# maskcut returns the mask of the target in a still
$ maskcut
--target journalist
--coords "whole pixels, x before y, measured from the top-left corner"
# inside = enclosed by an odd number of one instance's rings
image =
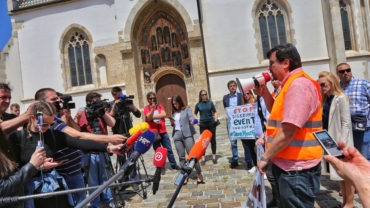
[[[86,95],[86,102],[87,106],[83,112],[80,108],[81,114],[80,119],[78,123],[80,127],[82,132],[87,132],[99,135],[108,135],[107,126],[112,127],[115,125],[115,119],[111,116],[106,108],[108,104],[101,100],[101,94],[95,92],[91,92]],[[84,152],[83,157],[83,165],[86,171],[85,173],[88,181],[88,186],[96,186],[104,184],[110,177],[110,167],[112,167],[110,157],[106,152],[94,151]],[[110,188],[107,188],[98,196],[90,202],[91,208],[98,208],[101,206],[110,207],[114,206],[112,193]],[[91,190],[90,194],[93,192]]]
[[[130,114],[131,113],[137,118],[141,118],[141,113],[132,102],[131,98],[123,98],[122,89],[119,87],[114,87],[111,89],[111,93],[114,100],[110,102],[110,108],[109,110],[110,114],[116,121],[115,125],[112,128],[113,134],[129,135],[129,130],[133,127],[132,122],[132,118]],[[126,155],[120,156],[118,158],[119,164],[122,166],[126,162],[126,158],[130,156],[133,150],[131,149]],[[129,181],[135,181],[137,177],[136,166],[130,174]],[[133,187],[134,191],[138,189],[138,185],[134,183]]]

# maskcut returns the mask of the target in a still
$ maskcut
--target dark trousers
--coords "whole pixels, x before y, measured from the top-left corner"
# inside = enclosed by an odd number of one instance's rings
[[[202,122],[201,121],[199,125],[200,127],[200,134],[202,134],[204,130],[208,130],[212,133],[212,137],[211,144],[212,154],[216,154],[216,127],[217,123],[213,120],[212,121]]]
[[[277,183],[277,188],[279,191],[279,207],[302,207],[307,208],[314,207],[315,197],[320,188],[321,170],[321,162],[315,166],[309,169],[298,171],[290,171],[286,172],[274,164],[272,164],[272,169],[275,179]]]
[[[250,155],[252,159],[254,166],[257,166],[257,156],[255,150],[254,151],[255,145],[255,140],[253,139],[241,139],[241,141],[243,145],[244,149],[249,149]],[[247,155],[244,156],[247,157]]]

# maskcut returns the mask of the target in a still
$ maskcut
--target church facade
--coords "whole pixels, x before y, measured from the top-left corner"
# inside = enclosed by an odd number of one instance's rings
[[[300,53],[303,64],[303,69],[315,79],[320,71],[328,71],[335,72],[336,65],[343,62],[349,63],[356,78],[369,79],[370,47],[369,41],[370,15],[370,0],[364,0],[191,0],[8,0],[8,9],[12,22],[13,30],[11,39],[0,54],[0,72],[2,81],[9,81],[14,88],[12,102],[20,103],[23,109],[33,101],[33,96],[38,89],[48,86],[62,93],[72,95],[77,107],[85,106],[85,96],[88,92],[95,91],[101,93],[105,99],[111,99],[110,90],[114,86],[120,86],[126,94],[135,96],[134,104],[142,110],[147,104],[146,93],[150,91],[157,92],[158,101],[166,107],[168,117],[171,108],[170,97],[178,93],[191,108],[198,102],[200,89],[207,90],[221,114],[224,114],[221,101],[223,95],[228,93],[227,84],[229,80],[248,78],[267,70],[269,62],[265,53],[275,45],[289,42],[295,45]]]

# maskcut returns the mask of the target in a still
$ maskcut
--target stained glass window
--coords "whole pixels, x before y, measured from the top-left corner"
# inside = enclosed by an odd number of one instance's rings
[[[89,43],[85,36],[79,32],[75,32],[71,37],[68,43],[68,57],[70,69],[71,83],[72,87],[85,85],[92,84],[92,77],[90,60],[89,47]]]
[[[277,45],[286,43],[287,41],[285,25],[284,16],[284,11],[280,8],[278,4],[273,1],[267,0],[261,7],[258,13],[258,17],[260,29],[262,46],[263,54],[265,59],[267,59],[266,53],[273,47]]]

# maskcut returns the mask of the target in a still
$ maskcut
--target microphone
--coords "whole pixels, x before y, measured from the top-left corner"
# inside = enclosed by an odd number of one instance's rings
[[[128,138],[119,151],[122,155],[123,154],[127,152],[131,149],[132,146],[141,135],[144,131],[146,131],[149,127],[148,123],[144,122],[141,123],[136,125],[129,130],[129,132],[131,136],[132,137]]]
[[[195,165],[200,159],[205,152],[207,147],[209,144],[212,138],[212,133],[208,130],[204,130],[200,137],[196,142],[189,153],[186,162],[181,169],[181,171],[176,179],[174,184],[177,185],[176,191],[174,193],[169,204],[168,204],[167,208],[171,208],[175,201],[184,183],[185,179],[189,176]]]
[[[135,97],[132,95],[128,95],[128,96],[124,94],[121,94],[117,97],[121,99],[127,99],[125,98],[132,99]]]
[[[146,153],[150,148],[153,143],[155,138],[155,134],[151,131],[147,130],[138,138],[136,143],[134,147],[134,151],[133,152],[122,166],[121,165],[120,171],[124,169],[124,175],[117,180],[121,182],[126,179],[126,178],[131,172],[135,166],[136,162],[142,154]]]
[[[141,131],[141,134],[144,130],[145,131],[149,129],[149,126],[147,122],[143,122],[141,123],[136,125],[129,130],[129,134],[132,135],[139,131]]]
[[[153,180],[153,195],[155,195],[159,187],[159,183],[161,178],[161,167],[162,169],[165,165],[167,156],[167,149],[162,147],[158,147],[155,153],[153,160],[153,165],[157,167],[156,170]]]
[[[135,145],[134,150],[135,150],[121,168],[119,172],[115,175],[110,178],[109,179],[109,180],[102,185],[95,191],[92,193],[85,199],[76,206],[76,208],[82,208],[85,206],[95,198],[100,195],[100,193],[104,191],[108,186],[117,180],[121,182],[126,179],[131,172],[135,166],[136,162],[142,154],[146,153],[150,148],[154,141],[155,136],[154,133],[148,130],[149,131],[145,131],[137,141]]]

